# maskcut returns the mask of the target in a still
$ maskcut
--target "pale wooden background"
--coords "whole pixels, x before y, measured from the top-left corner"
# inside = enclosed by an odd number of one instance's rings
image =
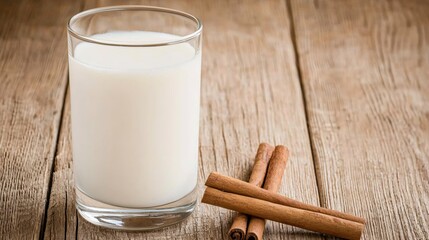
[[[70,134],[70,116],[67,75],[66,21],[75,13],[93,7],[128,3],[154,5],[180,9],[200,17],[204,24],[204,40],[202,86],[202,104],[200,136],[200,194],[203,189],[202,183],[212,170],[243,179],[247,178],[258,143],[262,141],[287,145],[292,153],[280,192],[306,202],[352,213],[365,217],[368,221],[363,239],[429,239],[429,1],[408,0],[380,1],[337,0],[199,1],[56,1],[52,0],[22,1],[2,0],[0,7],[0,239],[225,239],[234,212],[201,204],[192,216],[183,223],[158,231],[143,233],[118,232],[94,227],[76,215],[74,204]],[[323,239],[328,237],[269,221],[265,239]]]

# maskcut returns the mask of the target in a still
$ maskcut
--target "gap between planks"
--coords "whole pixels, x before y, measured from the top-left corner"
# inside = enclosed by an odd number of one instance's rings
[[[69,79],[67,75],[67,78],[64,91],[63,92],[63,96],[60,116],[59,117],[59,121],[58,130],[55,139],[55,145],[53,158],[51,162],[50,169],[50,174],[48,182],[47,194],[46,199],[44,212],[40,225],[39,239],[41,240],[44,239],[45,232],[46,228],[46,223],[48,218],[47,214],[48,214],[49,205],[51,194],[53,178],[55,164],[57,153],[58,155],[58,148],[60,137],[60,132],[62,128],[65,110],[65,106],[67,97],[68,89],[68,81]]]
[[[307,102],[304,85],[303,86],[302,70],[300,65],[300,61],[296,37],[294,17],[292,8],[290,0],[285,0],[287,8],[289,21],[290,21],[290,34],[292,43],[292,47],[294,51],[296,69],[298,74],[298,78],[300,86],[302,98],[304,112],[307,129],[308,138],[310,143],[311,153],[316,183],[319,202],[319,206],[323,207],[322,203],[324,202],[322,199],[323,196],[321,190],[321,177],[319,169],[320,164],[318,159],[310,129],[309,117],[307,116],[309,115],[307,107]]]

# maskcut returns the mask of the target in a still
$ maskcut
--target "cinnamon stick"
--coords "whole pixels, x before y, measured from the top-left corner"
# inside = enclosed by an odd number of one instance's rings
[[[258,217],[298,227],[309,230],[323,233],[347,239],[355,240],[360,239],[364,226],[362,223],[356,222],[333,216],[320,213],[287,206],[274,203],[268,201],[246,196],[225,192],[207,186],[201,202],[236,211]]]
[[[315,206],[298,201],[279,194],[274,193],[262,188],[257,187],[250,184],[241,180],[219,174],[220,173],[213,172],[209,176],[206,182],[206,186],[210,187],[215,188],[222,191],[241,195],[253,198],[255,198],[282,205],[300,209],[328,215],[332,216],[346,220],[353,221],[361,224],[365,224],[365,219],[349,214],[330,209]]]
[[[266,143],[261,143],[258,148],[253,167],[249,180],[249,184],[259,187],[261,187],[264,181],[267,170],[268,163],[271,157],[274,148],[270,145]],[[231,227],[228,233],[231,239],[236,240],[244,240],[247,231],[248,217],[247,215],[242,213],[238,213],[234,219]]]
[[[281,184],[288,157],[288,149],[284,146],[280,145],[276,146],[272,156],[269,162],[268,168],[263,187],[265,189],[272,192],[278,192]],[[256,217],[250,217],[249,223],[246,236],[246,240],[261,240],[265,229],[265,219],[260,218]]]

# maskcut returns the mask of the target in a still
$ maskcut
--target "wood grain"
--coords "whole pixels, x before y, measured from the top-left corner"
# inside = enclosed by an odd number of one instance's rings
[[[214,171],[247,180],[250,173],[254,155],[259,143],[264,141],[274,144],[283,144],[291,148],[291,155],[280,192],[309,203],[315,204],[319,203],[301,92],[290,34],[288,12],[284,1],[253,1],[127,1],[127,2],[168,7],[186,11],[200,17],[203,21],[204,27],[202,88],[201,108],[199,190],[201,196],[203,188],[203,182],[210,172]],[[226,235],[233,216],[232,212],[227,210],[200,204],[193,215],[183,223],[158,231],[142,233],[120,232],[103,229],[92,225],[79,217],[77,222],[73,211],[74,203],[70,196],[72,185],[70,178],[71,154],[69,121],[64,120],[54,174],[45,238],[114,239],[226,239]],[[276,223],[268,222],[266,233],[267,239],[321,239],[320,235],[315,234]],[[87,1],[84,8],[100,6],[126,4],[122,1]],[[69,118],[69,107],[63,116]]]
[[[291,1],[299,58],[299,63],[304,88],[319,185],[323,206],[354,213],[366,217],[368,221],[364,239],[427,239],[429,235],[429,53],[429,1],[296,1]]]
[[[46,226],[44,234],[44,239],[50,239],[54,240],[59,239],[75,239],[77,235],[78,214],[75,207],[75,196],[73,176],[73,166],[71,150],[71,136],[69,129],[71,125],[70,110],[70,92],[67,91],[66,103],[63,112],[64,112],[60,132],[53,170],[52,185],[47,213]]]
[[[67,48],[65,39],[66,33],[66,21],[69,16],[78,11],[79,6],[72,2],[42,0],[37,2],[11,1],[0,1],[0,8],[0,214],[0,239],[37,239],[43,227],[44,218],[52,166],[66,86],[67,62]]]

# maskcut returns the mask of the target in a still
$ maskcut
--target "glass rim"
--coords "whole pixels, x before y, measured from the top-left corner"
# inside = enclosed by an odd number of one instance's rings
[[[200,19],[192,15],[185,12],[168,8],[158,7],[154,6],[136,5],[120,5],[118,6],[100,7],[87,10],[78,13],[70,18],[67,24],[68,33],[74,37],[86,42],[97,44],[112,46],[133,47],[155,47],[173,45],[182,43],[187,42],[197,37],[201,34],[203,27],[202,23]],[[80,18],[91,15],[104,12],[114,12],[117,11],[149,11],[156,12],[173,14],[188,18],[196,23],[197,29],[191,33],[185,36],[181,36],[177,39],[170,41],[155,43],[123,43],[105,40],[95,39],[91,37],[81,34],[72,29],[71,25],[75,22]]]

